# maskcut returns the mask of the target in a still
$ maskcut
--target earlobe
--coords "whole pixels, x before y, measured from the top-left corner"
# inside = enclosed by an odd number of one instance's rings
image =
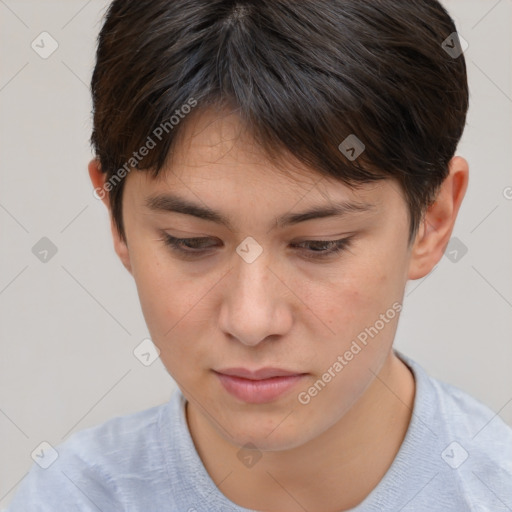
[[[428,274],[441,259],[450,239],[458,212],[467,188],[469,172],[468,162],[463,158],[456,156],[449,162],[449,173],[440,188],[435,202],[429,207],[425,213],[412,247],[408,278],[413,280],[421,278]]]
[[[116,253],[127,270],[133,275],[130,260],[129,250],[126,242],[121,237],[114,222],[110,205],[109,196],[108,192],[103,187],[105,182],[106,174],[102,172],[99,160],[94,159],[89,162],[88,167],[89,175],[95,192],[95,196],[99,198],[104,203],[108,210],[110,220],[110,224],[114,247]]]

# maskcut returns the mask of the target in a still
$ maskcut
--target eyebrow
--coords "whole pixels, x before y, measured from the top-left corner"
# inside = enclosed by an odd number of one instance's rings
[[[160,212],[171,212],[184,214],[192,216],[208,221],[223,225],[233,231],[233,226],[231,222],[225,215],[206,206],[191,201],[173,194],[160,194],[147,197],[145,203],[146,207],[153,211]],[[363,202],[358,202],[343,201],[332,204],[314,206],[305,211],[296,213],[287,213],[278,218],[274,219],[274,227],[283,227],[296,224],[310,220],[335,216],[340,217],[352,213],[368,212],[375,208],[374,204]]]

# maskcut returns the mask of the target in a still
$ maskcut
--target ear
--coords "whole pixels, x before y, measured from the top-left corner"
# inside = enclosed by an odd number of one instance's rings
[[[442,257],[450,239],[458,212],[466,191],[468,183],[469,171],[468,163],[464,158],[457,156],[451,159],[449,163],[449,173],[442,184],[435,201],[425,213],[412,247],[409,265],[408,279],[418,279],[427,275]]]
[[[100,163],[98,159],[94,159],[89,162],[88,167],[89,175],[94,188],[94,196],[102,200],[102,201],[108,209],[114,246],[115,251],[121,260],[125,268],[133,275],[131,265],[129,251],[127,244],[121,237],[113,220],[109,194],[105,189],[104,186],[106,178],[106,174],[101,171]]]

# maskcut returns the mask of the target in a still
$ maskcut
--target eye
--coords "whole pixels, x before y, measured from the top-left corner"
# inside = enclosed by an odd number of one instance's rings
[[[351,242],[352,236],[337,240],[308,240],[294,245],[297,246],[306,246],[307,248],[304,252],[304,257],[308,259],[319,259],[324,258],[338,254],[349,247]]]
[[[215,245],[207,245],[207,241],[215,240],[210,237],[182,238],[175,238],[165,232],[163,240],[166,245],[171,247],[171,249],[183,255],[188,256],[200,255]]]
[[[181,256],[194,258],[203,255],[216,246],[215,239],[211,237],[181,238],[177,238],[172,236],[167,233],[163,233],[163,242]],[[326,258],[340,253],[349,247],[353,236],[337,240],[308,240],[295,244],[291,246],[300,248],[303,255],[306,259],[317,259]]]

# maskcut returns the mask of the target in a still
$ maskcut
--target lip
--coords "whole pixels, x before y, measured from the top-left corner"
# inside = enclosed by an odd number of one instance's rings
[[[300,372],[284,370],[280,368],[268,367],[252,370],[241,367],[236,367],[234,368],[229,368],[217,370],[215,371],[221,374],[253,380],[257,380],[266,379],[274,377],[283,377],[303,374]]]
[[[228,368],[223,370],[214,371],[223,386],[231,395],[247,403],[260,404],[273,401],[292,389],[306,374],[286,370],[277,368],[263,368],[256,370],[250,370],[243,368]]]

